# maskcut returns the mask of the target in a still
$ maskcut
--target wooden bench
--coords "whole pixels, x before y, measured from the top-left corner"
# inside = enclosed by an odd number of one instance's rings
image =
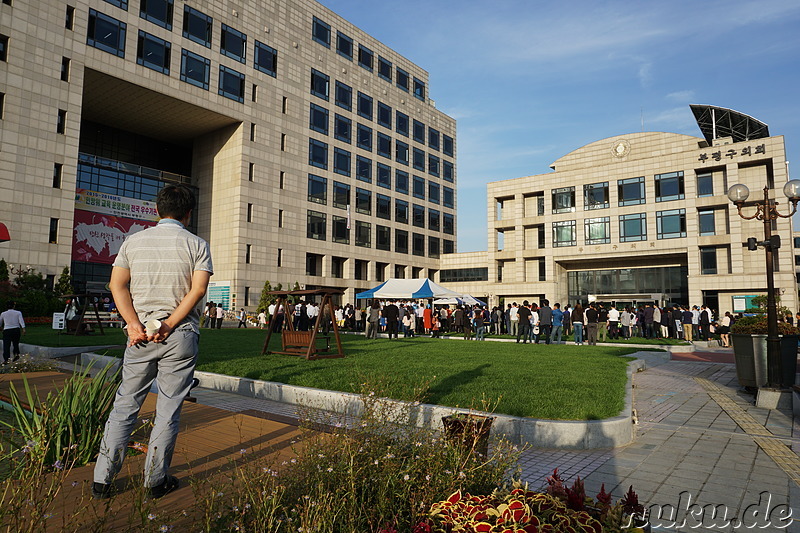
[[[301,355],[305,355],[308,353],[312,335],[311,331],[282,330],[282,343],[284,352]],[[321,340],[325,341],[325,346],[324,350],[315,346],[311,352],[312,355],[319,351],[324,351],[326,352],[330,350],[330,335],[317,335],[316,339],[317,343]]]
[[[101,324],[106,327],[121,327],[122,323],[122,320],[118,314],[105,311],[100,311],[98,314]],[[84,315],[83,324],[97,325],[98,321],[96,315],[90,310]]]

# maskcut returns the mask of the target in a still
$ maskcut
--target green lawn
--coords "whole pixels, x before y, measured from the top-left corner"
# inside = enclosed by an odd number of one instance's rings
[[[126,338],[121,328],[104,328],[104,334],[100,334],[98,329],[92,335],[82,335],[78,336],[65,334],[53,329],[50,325],[33,325],[26,328],[26,333],[22,335],[21,342],[40,346],[63,347],[96,346],[122,344],[126,343]]]

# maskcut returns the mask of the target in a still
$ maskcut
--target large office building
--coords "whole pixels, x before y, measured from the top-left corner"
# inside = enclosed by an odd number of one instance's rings
[[[726,195],[732,184],[745,184],[752,193],[741,214],[748,217],[757,213],[752,201],[763,200],[764,186],[778,203],[779,213],[790,214],[791,206],[782,192],[788,173],[783,136],[770,136],[767,125],[747,115],[714,106],[691,106],[704,138],[671,133],[647,132],[622,135],[593,142],[559,158],[551,167],[554,172],[489,183],[488,188],[488,251],[443,256],[439,280],[454,289],[488,298],[494,304],[546,299],[553,303],[615,302],[619,305],[634,305],[647,302],[705,304],[720,312],[745,310],[754,296],[765,294],[767,285],[764,249],[748,250],[748,237],[764,241],[764,224],[758,220],[744,220]],[[782,247],[774,251],[775,285],[783,306],[799,309],[791,217],[775,220],[771,230],[782,237]]]
[[[354,301],[354,293],[391,277],[436,276],[440,254],[455,252],[455,121],[434,107],[426,71],[313,0],[207,0],[2,0],[0,7],[0,195],[4,207],[1,219],[12,239],[0,245],[0,257],[53,277],[70,265],[78,289],[102,289],[109,277],[111,263],[125,235],[155,223],[154,197],[164,183],[184,183],[195,189],[199,203],[190,228],[210,242],[215,268],[211,298],[230,306],[255,307],[265,280],[288,287],[346,289],[344,301]]]

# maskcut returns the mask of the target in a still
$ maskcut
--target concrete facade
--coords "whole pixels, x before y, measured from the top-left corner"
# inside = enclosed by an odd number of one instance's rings
[[[347,289],[343,301],[354,302],[354,293],[390,277],[436,276],[440,253],[455,251],[455,120],[437,110],[429,95],[428,72],[313,0],[254,1],[124,0],[16,0],[0,3],[0,37],[4,56],[0,62],[0,193],[7,208],[2,218],[13,239],[0,245],[0,257],[15,265],[27,265],[52,277],[71,264],[74,203],[82,155],[101,157],[115,165],[141,165],[155,170],[159,181],[183,181],[197,188],[199,204],[195,219],[198,234],[210,242],[215,268],[214,280],[229,281],[238,306],[255,308],[265,279],[275,285]],[[127,136],[158,145],[166,165],[159,167],[137,159],[135,143],[116,140]],[[274,72],[266,72],[254,62],[259,44],[277,55]],[[187,12],[208,22],[208,42],[188,32]],[[310,163],[310,139],[326,144],[325,169]],[[310,201],[309,174],[326,180],[324,202]],[[350,187],[349,208],[334,206],[333,181]],[[198,83],[186,56],[206,60],[206,81]],[[309,211],[319,212],[326,222],[324,231],[310,238]],[[350,110],[337,103],[337,81],[353,89]],[[348,221],[347,236],[334,242],[333,216]],[[358,124],[369,127],[369,148],[359,147]],[[397,201],[408,203],[408,222],[396,219]],[[358,157],[366,158],[371,177],[358,178]],[[371,119],[359,110],[359,92],[371,103]],[[335,149],[347,151],[341,173],[335,171]],[[149,52],[154,47],[167,56],[154,68]],[[337,114],[350,128],[349,135],[337,136]],[[390,205],[388,215],[378,211],[378,194]],[[389,241],[378,238],[378,225],[388,229]],[[407,188],[398,182],[398,171],[408,173]],[[414,224],[413,205],[422,209],[423,217]],[[120,195],[148,200],[136,190]],[[398,123],[399,114],[407,116],[407,132]],[[326,125],[311,128],[315,113]],[[414,176],[425,181],[414,195]],[[423,165],[413,165],[416,148]],[[356,203],[357,187],[366,203]],[[378,181],[388,167],[389,181]],[[314,91],[315,71],[321,83]],[[388,121],[378,113],[388,108]],[[415,121],[421,137],[414,140]],[[406,250],[402,245],[403,231],[408,241]],[[346,57],[348,39],[352,57]]]
[[[770,197],[778,200],[780,213],[790,213],[791,207],[781,190],[788,177],[783,136],[733,143],[730,138],[717,138],[712,146],[700,138],[673,133],[643,132],[603,139],[577,149],[554,162],[550,173],[488,183],[488,253],[444,255],[441,267],[442,283],[454,278],[447,288],[489,298],[493,305],[528,299],[575,304],[575,300],[680,302],[699,305],[711,301],[716,312],[734,311],[734,297],[766,294],[765,251],[748,251],[746,244],[748,237],[764,238],[763,222],[742,219],[726,194],[729,187],[740,182],[751,189],[749,201],[763,199],[763,188],[768,185]],[[776,257],[775,285],[786,308],[798,309],[791,218],[782,218],[773,224],[773,232],[782,236],[782,246]],[[673,290],[637,277],[636,269],[656,274],[671,266]],[[637,236],[624,222],[637,217],[646,231]],[[593,293],[580,290],[583,278],[595,280]],[[744,206],[743,215],[750,216],[757,212],[753,206]],[[485,277],[471,282],[463,273]],[[486,265],[485,272],[468,271]]]

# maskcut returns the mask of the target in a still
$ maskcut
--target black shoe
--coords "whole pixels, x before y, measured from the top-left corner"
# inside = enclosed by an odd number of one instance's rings
[[[15,362],[19,360],[20,356],[21,355],[17,354],[13,357],[12,362]]]
[[[91,494],[94,499],[106,499],[111,497],[115,492],[115,486],[112,484],[108,484],[93,482],[92,487]]]
[[[178,479],[175,476],[167,475],[162,483],[156,486],[147,489],[150,497],[154,499],[158,499],[170,493],[179,488],[180,484]]]

